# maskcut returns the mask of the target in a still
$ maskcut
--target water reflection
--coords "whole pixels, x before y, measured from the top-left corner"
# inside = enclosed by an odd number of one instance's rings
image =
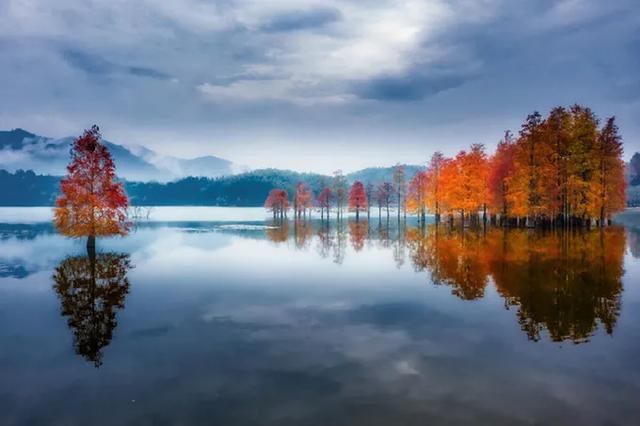
[[[114,329],[117,325],[116,312],[124,308],[125,299],[129,291],[129,282],[126,274],[131,267],[129,255],[117,253],[96,253],[85,256],[75,256],[64,259],[55,270],[53,277],[53,287],[60,300],[61,306],[61,314],[67,318],[67,323],[73,333],[75,352],[99,367],[102,363],[102,351],[111,341]]]
[[[351,245],[356,252],[361,251],[364,247],[365,241],[368,237],[369,226],[366,221],[359,222],[349,222],[349,229]]]
[[[541,330],[546,329],[553,341],[570,340],[577,343],[588,340],[599,324],[611,335],[620,313],[623,269],[623,258],[625,250],[625,235],[623,229],[613,228],[602,232],[531,234],[512,232],[488,238],[489,268],[499,292],[505,299],[506,306],[517,306],[519,323],[530,339],[539,341]]]
[[[630,251],[633,257],[640,258],[640,229],[634,228],[629,228],[628,230]]]
[[[507,309],[516,309],[518,322],[530,340],[537,341],[545,334],[553,341],[585,342],[601,325],[608,335],[612,333],[620,312],[624,255],[626,244],[624,228],[613,227],[597,230],[580,232],[489,229],[459,229],[432,225],[424,228],[374,225],[362,221],[335,224],[331,227],[323,223],[318,225],[316,251],[323,259],[333,253],[333,262],[340,264],[346,259],[347,238],[355,254],[371,243],[389,250],[397,267],[402,267],[408,255],[414,270],[427,272],[431,283],[450,287],[452,294],[461,299],[471,301],[484,298],[488,284],[493,282]],[[296,222],[292,238],[297,249],[307,249],[313,234],[313,222]],[[285,222],[277,228],[268,230],[267,237],[275,242],[282,242],[289,233]]]

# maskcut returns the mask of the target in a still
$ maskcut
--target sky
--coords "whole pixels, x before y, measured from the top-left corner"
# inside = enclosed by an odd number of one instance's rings
[[[436,149],[450,156],[474,143],[484,143],[491,151],[506,129],[516,130],[530,111],[548,112],[553,106],[581,103],[591,107],[601,119],[615,114],[625,143],[625,158],[640,150],[640,3],[636,0],[477,0],[261,0],[83,0],[1,0],[0,9],[0,129],[24,128],[37,134],[54,137],[76,135],[96,122],[106,139],[126,145],[143,145],[164,154],[187,158],[212,154],[252,168],[273,167],[328,173],[338,168],[348,172],[364,167],[399,163],[424,164]]]

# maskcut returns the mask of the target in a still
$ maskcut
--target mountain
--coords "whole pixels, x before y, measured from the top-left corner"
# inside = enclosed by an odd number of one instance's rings
[[[117,172],[120,177],[128,180],[143,181],[155,181],[164,182],[189,176],[215,177],[232,174],[234,167],[233,163],[225,159],[212,156],[208,156],[191,159],[183,159],[159,154],[147,148],[141,147],[128,147],[104,140],[105,144],[111,153],[117,166]],[[15,129],[10,131],[0,131],[0,168],[10,171],[23,170],[32,170],[39,174],[53,175],[58,176],[64,174],[69,160],[69,150],[74,138],[70,137],[56,139],[40,136],[21,129]]]

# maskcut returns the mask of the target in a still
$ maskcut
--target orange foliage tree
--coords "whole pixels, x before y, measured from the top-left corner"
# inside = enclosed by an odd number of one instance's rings
[[[95,247],[95,236],[126,235],[130,226],[127,217],[128,198],[121,183],[115,180],[115,165],[109,152],[101,140],[101,135],[97,126],[93,126],[90,130],[86,130],[80,137],[75,140],[71,149],[71,161],[67,168],[68,174],[60,183],[61,196],[57,199],[54,214],[54,223],[56,227],[62,234],[73,237],[88,237],[88,247]]]
[[[472,146],[470,152],[462,151],[452,160],[444,163],[442,174],[443,199],[447,208],[452,215],[454,211],[460,212],[460,216],[463,223],[467,215],[477,219],[478,211],[485,207],[488,197],[487,185],[488,169],[488,161],[482,145],[477,144]]]
[[[596,166],[590,192],[590,198],[591,202],[589,212],[590,217],[598,217],[599,223],[603,223],[614,212],[623,210],[626,205],[626,190],[625,185],[620,183],[625,182],[625,165],[622,159],[623,148],[622,143],[614,117],[610,117],[606,122],[598,137],[594,150]]]
[[[546,118],[536,112],[528,115],[516,140],[508,131],[492,156],[488,158],[481,144],[472,145],[470,151],[461,151],[453,159],[445,158],[439,153],[434,154],[426,174],[426,188],[424,198],[417,191],[417,186],[422,184],[422,172],[412,180],[409,197],[410,208],[415,212],[420,212],[419,204],[424,203],[427,210],[436,214],[437,221],[441,212],[448,213],[451,221],[455,213],[459,213],[463,224],[466,217],[477,221],[481,210],[484,221],[490,213],[494,222],[520,224],[529,226],[588,225],[594,222],[600,225],[610,222],[612,214],[624,209],[626,202],[626,181],[622,142],[614,118],[608,118],[600,129],[599,121],[591,109],[575,104],[572,108],[555,107]]]
[[[506,131],[503,140],[499,142],[495,153],[490,160],[488,175],[489,207],[490,212],[500,215],[502,222],[511,212],[511,204],[507,198],[507,194],[509,194],[509,183],[508,178],[513,174],[514,164],[514,142],[513,137],[510,131]]]
[[[428,172],[424,171],[418,171],[409,182],[407,194],[406,207],[408,211],[418,215],[421,223],[424,224],[426,211],[427,207],[426,202],[428,195]]]

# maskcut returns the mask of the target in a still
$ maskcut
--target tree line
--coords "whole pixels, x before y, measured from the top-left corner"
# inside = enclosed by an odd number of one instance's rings
[[[556,107],[544,118],[538,111],[528,115],[517,136],[508,130],[492,155],[488,154],[483,144],[474,144],[450,158],[439,152],[433,154],[427,167],[407,179],[404,166],[396,166],[391,180],[374,185],[356,180],[349,190],[342,172],[336,171],[331,182],[326,182],[316,198],[303,182],[297,184],[291,203],[286,189],[276,188],[269,193],[264,206],[273,212],[274,218],[284,218],[291,207],[296,218],[305,218],[317,207],[323,220],[333,208],[338,219],[342,218],[345,210],[355,211],[357,221],[362,211],[370,217],[371,206],[377,207],[379,219],[384,211],[388,220],[391,207],[395,207],[398,219],[405,218],[407,213],[416,214],[423,224],[427,213],[433,214],[437,222],[444,220],[466,224],[492,223],[499,225],[540,227],[604,225],[610,223],[612,214],[625,209],[627,184],[622,142],[614,116],[601,121],[590,108],[575,104],[569,108]]]

